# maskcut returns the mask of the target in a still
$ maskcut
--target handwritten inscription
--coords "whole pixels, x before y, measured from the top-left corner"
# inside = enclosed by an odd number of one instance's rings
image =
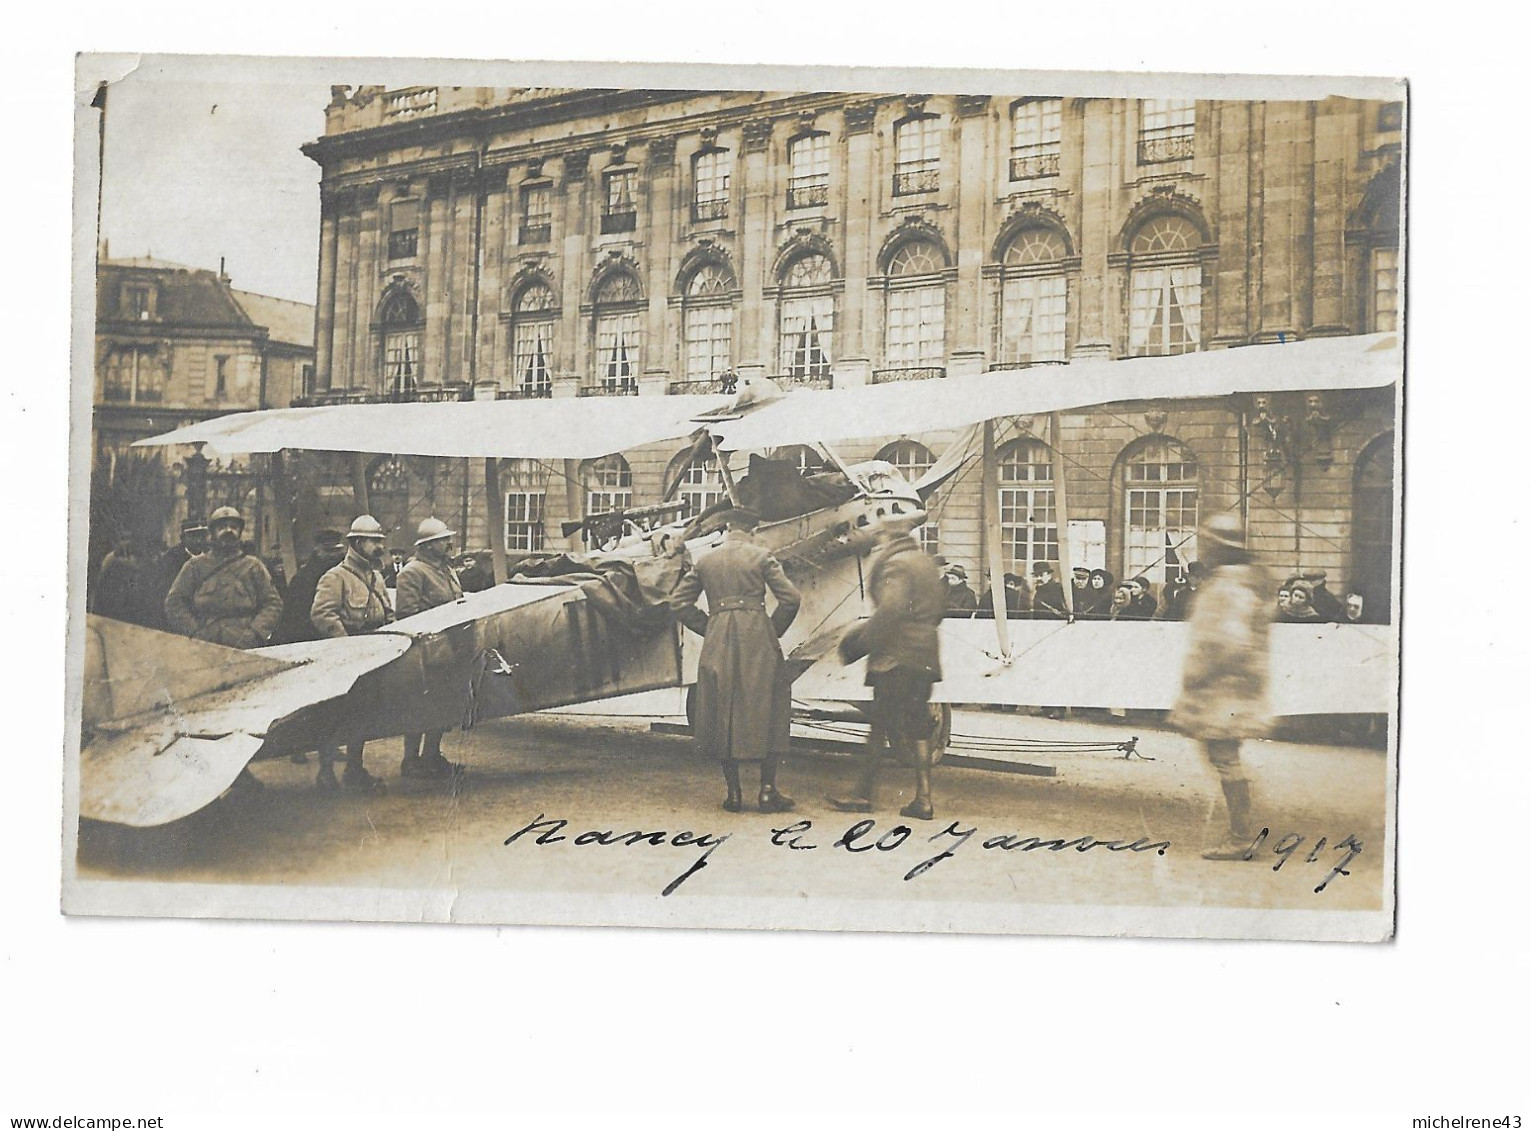
[[[687,869],[668,884],[660,893],[668,897],[688,879],[707,866],[712,853],[730,839],[731,834],[656,831],[652,832],[633,831],[621,833],[611,830],[587,830],[568,838],[561,833],[569,826],[566,819],[548,818],[540,812],[534,820],[505,839],[504,845],[509,846],[523,837],[536,832],[533,843],[544,846],[567,841],[577,847],[600,846],[604,847],[663,846],[700,848],[704,850]]]
[[[1350,876],[1347,866],[1363,851],[1364,843],[1351,833],[1333,845],[1329,851],[1345,853],[1314,889],[1315,894],[1321,893],[1338,876]],[[1308,838],[1293,831],[1282,836],[1270,849],[1279,859],[1271,870],[1278,873],[1296,855]],[[1263,828],[1244,855],[1245,860],[1252,860],[1268,839],[1272,830],[1268,828]],[[1313,864],[1319,862],[1327,844],[1327,837],[1320,836],[1306,855],[1305,864]]]

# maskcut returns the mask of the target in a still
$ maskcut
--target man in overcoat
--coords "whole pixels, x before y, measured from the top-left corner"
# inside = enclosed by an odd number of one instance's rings
[[[912,761],[916,768],[916,797],[900,811],[904,816],[924,820],[933,819],[932,784],[933,755],[929,706],[933,684],[941,679],[938,631],[946,605],[946,589],[936,564],[910,533],[926,519],[923,513],[885,516],[877,529],[878,545],[867,575],[867,588],[875,606],[870,618],[850,631],[841,644],[841,656],[848,661],[866,655],[866,682],[873,688],[872,729],[860,758],[860,778],[854,794],[829,800],[841,811],[868,812],[873,808],[875,784],[884,736],[899,760]]]
[[[415,556],[400,568],[397,577],[395,612],[400,619],[461,599],[464,591],[452,566],[454,532],[433,516],[418,524]],[[441,744],[445,731],[438,730],[422,734],[405,734],[401,778],[448,778],[464,769],[461,765],[450,762],[441,754]]]
[[[383,559],[385,534],[380,524],[370,515],[358,516],[346,536],[348,547],[344,560],[321,576],[310,612],[311,621],[322,638],[334,638],[366,634],[395,619],[379,569]],[[363,763],[364,743],[356,742],[347,746],[343,783],[348,790],[382,792],[383,783],[365,770]],[[332,742],[320,747],[317,786],[326,792],[338,789],[342,783],[336,780],[333,765],[340,753]]]
[[[208,521],[211,549],[184,562],[164,599],[164,614],[169,628],[176,633],[242,650],[266,645],[281,618],[282,602],[267,569],[257,556],[244,552],[241,541],[245,521],[233,507],[219,507]]]
[[[776,779],[780,758],[789,746],[791,690],[779,641],[796,616],[802,598],[775,557],[752,537],[759,520],[753,511],[736,509],[725,514],[727,530],[721,545],[702,557],[681,578],[671,596],[671,607],[683,625],[704,638],[695,691],[695,736],[703,749],[720,760],[727,787],[724,809],[734,813],[743,809],[740,762],[760,762],[759,810],[782,813],[795,807],[795,802],[779,790]],[[767,614],[766,591],[775,598],[775,610]],[[708,602],[705,614],[696,605],[704,593]]]
[[[1182,674],[1182,690],[1168,722],[1176,729],[1200,742],[1203,754],[1217,774],[1228,808],[1229,832],[1222,842],[1203,853],[1204,858],[1216,860],[1248,859],[1257,830],[1253,820],[1249,781],[1240,757],[1240,741],[1266,734],[1271,722],[1268,703],[1271,578],[1249,557],[1240,520],[1232,514],[1217,514],[1206,522],[1199,537],[1200,557],[1211,573],[1198,589],[1187,620],[1189,638]]]
[[[153,569],[151,603],[152,611],[156,619],[156,627],[167,627],[163,607],[170,589],[181,570],[191,559],[209,550],[209,532],[206,523],[195,519],[190,519],[180,524],[180,541],[162,553],[157,560]]]

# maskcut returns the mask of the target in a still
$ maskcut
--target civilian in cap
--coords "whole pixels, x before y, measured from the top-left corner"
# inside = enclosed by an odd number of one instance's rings
[[[1177,569],[1166,581],[1163,593],[1163,601],[1159,608],[1158,619],[1165,621],[1181,621],[1185,620],[1190,590],[1189,580],[1187,571]]]
[[[416,553],[398,572],[395,610],[400,619],[462,599],[464,592],[452,566],[455,532],[433,516],[420,522],[417,530]],[[445,730],[404,735],[401,778],[449,778],[463,769],[461,765],[450,762],[440,752]]]
[[[1321,623],[1322,619],[1314,606],[1312,583],[1299,576],[1292,579],[1288,582],[1289,594],[1285,617],[1285,621],[1299,623]]]
[[[946,567],[943,578],[946,588],[946,607],[948,614],[969,615],[977,609],[977,596],[968,584],[966,569],[958,564],[951,564]]]
[[[1006,572],[1003,576],[1002,585],[1007,619],[1023,618],[1030,611],[1030,591],[1025,579],[1017,574]],[[978,614],[981,618],[992,619],[995,614],[992,590],[985,593],[979,603]]]
[[[1343,606],[1339,599],[1327,589],[1327,575],[1325,570],[1317,569],[1302,572],[1301,579],[1309,583],[1311,604],[1319,620],[1330,623],[1341,623],[1346,619]]]
[[[1152,619],[1159,605],[1153,594],[1151,584],[1147,577],[1139,574],[1127,583],[1131,596],[1129,619],[1142,620]]]
[[[379,568],[384,556],[385,532],[375,518],[363,514],[354,521],[345,538],[349,546],[342,561],[321,576],[309,614],[314,627],[323,638],[336,638],[370,633],[395,618]],[[382,792],[383,783],[365,770],[363,762],[364,743],[355,740],[347,745],[343,787],[361,792]],[[336,780],[333,765],[340,755],[333,739],[320,746],[317,785],[321,791],[336,791],[343,783]]]
[[[168,627],[164,614],[164,601],[175,579],[188,561],[209,549],[209,533],[206,523],[198,519],[190,519],[180,524],[180,542],[160,555],[153,570],[152,587],[149,599],[157,627]]]
[[[1218,514],[1206,521],[1198,545],[1211,574],[1191,605],[1181,691],[1169,721],[1174,728],[1200,742],[1203,754],[1217,774],[1227,806],[1229,825],[1226,837],[1202,855],[1213,860],[1250,859],[1256,831],[1249,781],[1240,757],[1241,741],[1266,734],[1271,721],[1267,700],[1269,676],[1270,581],[1264,570],[1253,562],[1245,546],[1243,526],[1234,514]]]
[[[290,643],[321,639],[310,617],[314,598],[320,579],[343,560],[346,551],[339,531],[327,529],[316,532],[310,553],[298,567],[288,584],[284,599],[283,614],[273,638],[273,643]]]
[[[1037,561],[1032,568],[1034,587],[1032,607],[1033,619],[1068,619],[1070,615],[1061,583],[1056,578],[1056,565],[1049,561]]]
[[[677,584],[669,601],[678,620],[704,639],[694,694],[694,733],[699,747],[720,761],[728,792],[723,807],[732,813],[743,810],[740,762],[760,763],[759,809],[763,812],[785,812],[796,806],[777,786],[778,765],[790,742],[791,681],[778,640],[796,616],[802,598],[775,557],[751,536],[760,519],[754,512],[739,507],[724,514],[727,529],[720,546],[698,559]],[[704,614],[696,603],[705,593],[708,609]],[[767,613],[767,591],[774,597],[775,609]]]
[[[916,769],[915,798],[901,809],[901,815],[922,820],[933,820],[932,777],[934,758],[929,702],[934,683],[941,679],[939,629],[945,606],[945,589],[938,569],[910,532],[924,520],[924,514],[886,516],[877,526],[878,547],[867,572],[867,591],[875,604],[871,616],[847,633],[840,646],[841,659],[848,663],[866,656],[866,681],[873,689],[869,738],[858,760],[858,782],[852,794],[829,800],[840,811],[870,812],[875,802],[875,785],[884,739],[900,761],[912,761]]]

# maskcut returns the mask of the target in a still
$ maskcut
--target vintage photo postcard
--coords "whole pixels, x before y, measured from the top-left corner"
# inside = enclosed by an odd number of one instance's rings
[[[1209,937],[1376,941],[1393,935],[1398,700],[1407,93],[1401,80],[83,55],[77,79],[69,735],[63,905],[69,914]]]

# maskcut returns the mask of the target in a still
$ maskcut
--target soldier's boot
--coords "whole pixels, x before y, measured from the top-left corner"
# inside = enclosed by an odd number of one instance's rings
[[[444,757],[441,751],[443,732],[430,732],[424,736],[423,751],[420,758],[420,763],[423,776],[435,779],[452,777],[463,772],[466,768],[460,764],[451,762]]]
[[[932,800],[932,779],[933,753],[930,743],[925,741],[918,741],[913,744],[916,779],[916,798],[900,810],[902,816],[923,820],[931,820],[934,816]]]
[[[400,767],[400,777],[405,778],[414,778],[424,776],[421,756],[422,734],[405,734],[403,738],[403,756]]]
[[[338,751],[332,748],[322,748],[318,753],[319,768],[315,783],[317,789],[321,792],[339,792],[340,784],[335,774],[334,763],[338,756]]]
[[[739,812],[743,811],[742,790],[738,766],[736,762],[725,759],[722,763],[722,770],[727,787],[727,795],[722,807],[728,812]]]
[[[858,781],[852,793],[844,796],[833,796],[827,799],[831,806],[842,812],[864,813],[872,811],[875,797],[875,787],[883,739],[876,727],[869,730],[866,742],[857,757]]]
[[[342,777],[342,785],[347,791],[360,792],[381,793],[385,791],[384,783],[366,770],[363,764],[363,744],[348,746],[345,766]]]
[[[1252,858],[1253,841],[1256,835],[1251,816],[1252,808],[1248,781],[1222,781],[1222,787],[1229,812],[1229,832],[1222,842],[1201,853],[1205,860],[1246,860]]]
[[[792,811],[796,806],[796,802],[777,788],[776,777],[780,759],[774,755],[767,755],[761,765],[761,787],[758,799],[758,806],[761,812],[775,813]]]

